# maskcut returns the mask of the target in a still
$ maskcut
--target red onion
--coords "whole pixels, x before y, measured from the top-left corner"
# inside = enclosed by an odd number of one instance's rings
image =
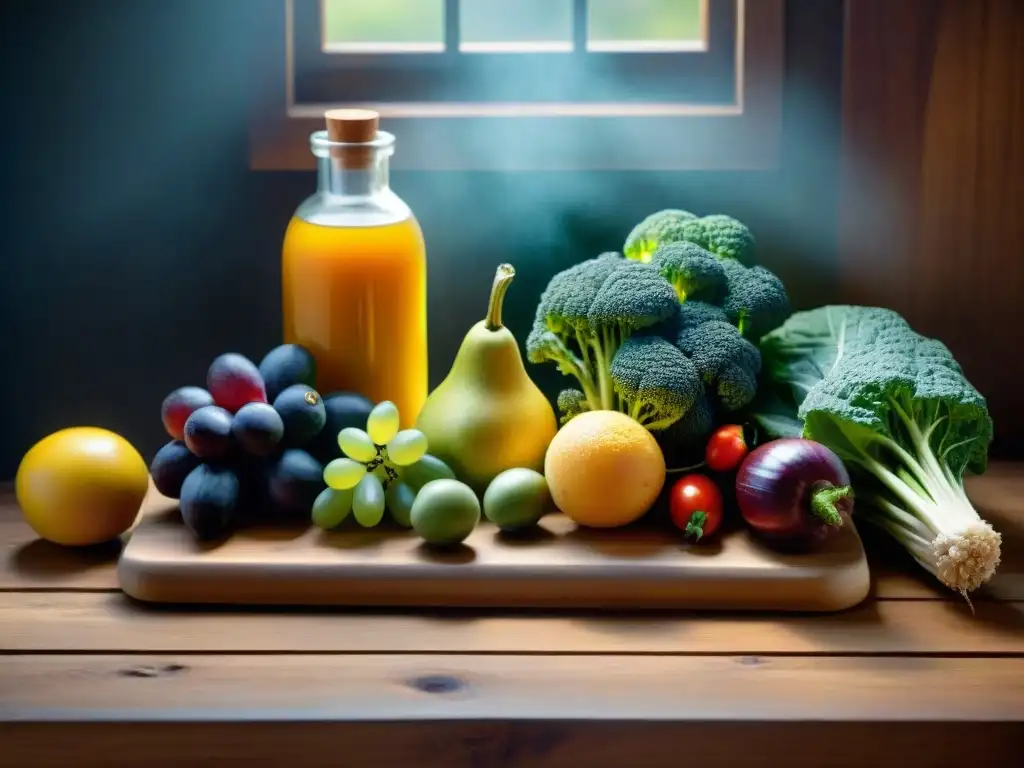
[[[750,453],[739,468],[736,481],[736,496],[741,515],[753,530],[769,543],[780,548],[802,550],[811,549],[837,532],[852,513],[853,501],[849,475],[841,460],[830,449],[814,441],[798,438],[785,438],[766,443]]]

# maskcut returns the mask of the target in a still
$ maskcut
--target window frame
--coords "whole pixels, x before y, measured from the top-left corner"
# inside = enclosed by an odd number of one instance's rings
[[[574,23],[567,50],[539,51],[526,42],[513,51],[495,49],[494,44],[480,44],[467,51],[460,47],[459,5],[466,0],[446,0],[444,43],[434,52],[422,51],[422,44],[360,45],[358,54],[349,50],[350,45],[329,47],[323,22],[323,0],[291,0],[292,35],[295,42],[289,64],[295,104],[329,104],[339,78],[349,75],[345,88],[347,101],[387,103],[393,113],[404,113],[425,101],[445,104],[448,117],[464,116],[455,105],[471,103],[483,107],[492,103],[525,103],[536,104],[632,102],[726,104],[734,101],[735,88],[736,0],[697,0],[702,7],[703,23],[700,39],[674,50],[658,51],[593,49],[588,38],[588,0],[572,0]],[[680,69],[689,73],[684,79],[678,76]]]
[[[684,101],[499,102],[463,101],[346,104],[379,110],[384,128],[396,134],[399,145],[391,166],[398,170],[750,170],[778,168],[781,135],[785,0],[711,0],[735,3],[736,28],[731,99],[716,103],[688,103]],[[280,17],[267,28],[268,36],[258,48],[261,57],[272,57],[272,77],[255,94],[251,136],[250,166],[257,170],[294,170],[315,168],[315,159],[309,151],[309,135],[323,126],[323,112],[338,103],[302,103],[296,99],[294,0],[283,0]],[[617,152],[608,152],[607,142],[580,142],[578,138],[595,132],[613,132]],[[663,61],[684,62],[686,57],[709,53],[661,55]],[[479,53],[460,53],[470,67]],[[686,66],[680,66],[680,77],[685,77]]]

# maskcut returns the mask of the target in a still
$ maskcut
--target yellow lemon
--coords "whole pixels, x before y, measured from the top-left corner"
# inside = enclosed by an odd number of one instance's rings
[[[89,427],[76,427],[62,430],[47,436],[33,446],[22,459],[16,475],[16,496],[24,517],[39,536],[57,544],[72,546],[98,544],[112,539],[130,529],[137,517],[148,488],[148,467],[139,452],[124,438],[110,431]]]
[[[640,518],[655,502],[665,482],[666,470],[664,457],[654,437],[633,419],[617,411],[593,411],[576,416],[556,434],[547,451],[545,459],[545,473],[553,500],[559,509],[579,525],[598,528],[607,528],[624,526]]]

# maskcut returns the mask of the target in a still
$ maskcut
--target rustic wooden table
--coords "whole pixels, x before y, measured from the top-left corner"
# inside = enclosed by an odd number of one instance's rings
[[[959,597],[938,590],[885,541],[869,537],[875,588],[867,603],[834,615],[724,614],[619,615],[455,612],[277,611],[156,608],[134,603],[119,593],[114,569],[117,547],[74,553],[40,542],[21,520],[9,490],[0,501],[0,766],[180,766],[184,765],[423,766],[770,766],[895,765],[1018,766],[1024,761],[1024,466],[1002,464],[970,483],[971,497],[1004,536],[1004,563],[990,588],[976,598],[974,615]]]

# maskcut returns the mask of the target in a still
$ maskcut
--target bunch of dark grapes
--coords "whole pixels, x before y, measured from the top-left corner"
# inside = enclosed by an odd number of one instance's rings
[[[323,465],[342,455],[336,436],[344,428],[364,425],[373,405],[364,396],[340,391],[324,398],[314,389],[316,370],[314,358],[306,348],[292,344],[276,347],[257,366],[241,354],[227,353],[214,360],[206,375],[206,389],[193,386],[180,387],[165,398],[161,411],[164,427],[172,439],[156,453],[150,468],[154,484],[163,495],[179,500],[183,521],[196,538],[203,540],[223,538],[239,526],[265,519],[308,521],[313,502],[324,488]]]

